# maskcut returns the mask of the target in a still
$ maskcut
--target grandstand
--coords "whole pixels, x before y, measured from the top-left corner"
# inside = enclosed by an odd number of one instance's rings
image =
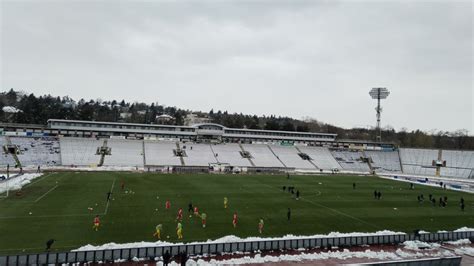
[[[118,139],[109,139],[106,146],[111,148],[111,154],[105,157],[104,166],[134,166],[142,167],[144,163],[143,158],[143,144],[141,141]]]
[[[331,152],[333,156],[336,160],[342,167],[344,170],[367,173],[371,171],[367,162],[364,162],[364,157],[363,153],[359,151],[343,150],[333,150]]]
[[[158,141],[146,141],[145,139],[144,143],[145,151],[144,156],[145,154],[145,165],[150,166],[166,166],[181,165],[180,157],[175,156],[174,151],[177,147],[176,142],[164,141],[156,142]]]
[[[242,146],[245,151],[249,152],[252,157],[252,160],[256,166],[260,167],[281,168],[286,167],[272,151],[268,145],[256,144],[244,144]]]
[[[209,166],[210,164],[217,163],[217,158],[219,154],[215,155],[209,144],[191,144],[186,143],[180,145],[181,149],[185,151],[186,156],[183,156],[184,164],[187,166]]]
[[[99,164],[100,160],[100,155],[97,154],[97,148],[103,145],[103,141],[95,139],[75,138],[60,138],[61,160],[63,165],[70,166],[95,166]]]
[[[0,159],[0,165],[5,167],[5,166],[9,165],[10,166],[15,166],[16,164],[16,163],[12,155],[6,152],[4,148],[6,147],[7,143],[7,142],[4,136],[0,137],[0,144],[2,147],[2,149]]]
[[[214,153],[218,155],[217,160],[221,163],[239,167],[251,167],[252,165],[249,159],[242,156],[241,154],[242,150],[238,144],[232,144],[231,143],[227,144],[213,145],[211,147]]]
[[[13,137],[11,140],[12,144],[17,146],[18,150],[18,154],[17,155],[22,165],[38,165],[53,166],[57,166],[61,165],[59,141],[54,138],[43,137],[39,138],[17,137]]]
[[[398,148],[390,144],[363,142],[340,142],[323,134],[304,135],[297,132],[283,133],[276,131],[263,131],[230,129],[214,124],[201,124],[195,127],[158,126],[148,129],[157,131],[155,136],[147,135],[140,138],[130,133],[145,129],[134,123],[130,128],[123,123],[116,124],[95,122],[80,124],[96,127],[97,132],[92,131],[93,135],[86,137],[72,136],[70,129],[79,130],[77,121],[69,124],[64,121],[55,121],[56,132],[67,136],[45,136],[53,133],[34,133],[25,132],[19,134],[19,129],[0,137],[0,144],[4,147],[0,162],[1,166],[15,166],[17,158],[23,167],[35,167],[39,165],[53,167],[90,166],[149,168],[156,170],[162,168],[167,169],[192,167],[203,170],[216,165],[241,168],[245,171],[259,170],[274,171],[287,170],[285,171],[301,170],[314,172],[338,170],[343,172],[401,174],[420,176],[434,176],[464,178],[474,178],[474,151],[458,151],[427,149]],[[119,125],[121,130],[128,130],[127,136],[116,132]],[[6,147],[16,147],[14,155]],[[112,127],[108,132],[104,127]]]
[[[374,169],[376,172],[391,173],[402,173],[400,160],[399,155],[397,151],[365,151],[365,154],[371,162],[373,171]]]
[[[310,156],[314,164],[320,169],[327,170],[338,169],[342,169],[341,165],[335,160],[328,148],[324,147],[315,147],[301,146],[303,147],[299,147],[300,151],[307,154],[309,156]]]
[[[287,167],[295,168],[300,169],[314,169],[316,168],[313,164],[312,165],[310,160],[304,160],[298,153],[300,152],[294,147],[283,146],[277,145],[271,145],[268,147],[272,150],[276,157],[280,159],[282,163],[283,164]]]
[[[442,150],[442,160],[446,162],[446,167],[441,168],[441,176],[452,177],[459,177],[466,178],[473,177],[474,173],[473,174],[474,164],[474,151],[464,151]]]
[[[400,151],[400,156],[403,168],[403,172],[408,174],[421,175],[436,176],[436,168],[432,166],[433,160],[438,160],[438,156],[439,152],[438,150],[428,149],[419,149],[402,148]]]

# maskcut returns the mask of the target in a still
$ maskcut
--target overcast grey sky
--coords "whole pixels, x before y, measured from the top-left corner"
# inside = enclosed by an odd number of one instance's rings
[[[387,87],[392,93],[383,104],[382,123],[396,128],[453,130],[464,128],[474,133],[473,102],[473,5],[471,1],[292,1],[82,1],[1,1],[1,90],[16,88],[37,94],[68,95],[76,99],[83,98],[154,102],[208,112],[211,108],[251,114],[273,114],[297,118],[310,117],[344,127],[375,125],[375,103],[367,94],[372,87]]]

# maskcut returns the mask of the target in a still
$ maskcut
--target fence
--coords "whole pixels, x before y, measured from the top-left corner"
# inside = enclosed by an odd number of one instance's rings
[[[452,241],[474,237],[474,231],[463,231],[461,232],[430,233],[417,235],[412,234],[376,235],[338,237],[306,238],[265,240],[257,241],[248,241],[225,243],[209,243],[187,244],[151,247],[129,248],[86,251],[28,254],[0,256],[0,265],[19,265],[42,264],[78,263],[91,262],[108,262],[118,260],[130,260],[136,258],[154,259],[156,257],[161,257],[167,250],[172,257],[184,251],[189,255],[218,254],[222,253],[243,252],[296,249],[301,248],[325,248],[335,246],[344,247],[364,245],[398,244],[410,240],[417,240],[429,242],[440,241]]]

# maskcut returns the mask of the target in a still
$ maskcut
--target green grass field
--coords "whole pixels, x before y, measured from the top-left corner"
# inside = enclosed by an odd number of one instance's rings
[[[242,237],[259,235],[257,228],[259,217],[265,220],[264,232],[261,236],[281,236],[286,234],[307,235],[336,231],[343,232],[372,232],[385,229],[410,232],[417,227],[427,231],[456,229],[465,226],[474,227],[474,195],[418,185],[413,190],[409,190],[409,184],[375,177],[351,176],[293,176],[288,181],[286,176],[268,175],[214,175],[194,174],[172,175],[120,173],[68,173],[49,173],[23,188],[23,196],[13,194],[8,198],[0,200],[0,254],[44,251],[46,240],[53,238],[57,240],[53,247],[57,250],[68,250],[87,244],[119,243],[141,241],[154,241],[152,235],[156,224],[163,224],[165,240],[177,241],[175,230],[176,224],[175,220],[177,209],[182,206],[184,213],[184,242],[213,239],[228,235],[236,235]],[[208,215],[208,226],[203,229],[199,218],[187,216],[187,206],[190,201]],[[417,203],[417,195],[423,194],[426,200],[431,192],[437,200],[442,196],[448,196],[447,208],[434,207],[426,201],[422,204]],[[287,192],[282,192],[282,186],[294,186],[301,191],[301,198],[298,202]],[[100,214],[102,227],[98,232],[92,231],[92,221],[95,214]],[[232,215],[235,210],[239,216],[238,228],[232,228]],[[113,186],[113,195],[108,208],[106,202],[106,194]],[[466,212],[461,212],[459,202],[461,195],[466,201]],[[381,190],[382,200],[374,200],[373,190]],[[125,188],[135,193],[126,193],[119,188],[121,181],[125,181]],[[292,218],[289,223],[286,218],[287,208],[292,209]],[[165,199],[171,200],[171,210],[165,211]],[[229,198],[229,208],[224,210],[223,197]],[[353,181],[358,187],[352,190]],[[95,208],[91,213],[87,207]]]

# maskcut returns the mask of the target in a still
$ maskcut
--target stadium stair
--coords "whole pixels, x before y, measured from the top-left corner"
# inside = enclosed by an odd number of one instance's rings
[[[213,154],[215,159],[216,159],[217,163],[220,164],[220,162],[218,158],[218,156],[216,156],[216,154],[212,146],[212,144],[208,144],[210,145],[210,148]]]
[[[402,161],[400,153],[400,149],[398,147],[397,149],[398,156],[399,158],[400,168],[402,173],[404,173]]]
[[[247,158],[251,165],[254,167],[256,166],[254,162],[252,161],[250,157]],[[239,143],[239,146],[242,151],[242,152],[246,152],[242,145]]]
[[[142,140],[142,152],[143,160],[143,164],[144,168],[146,166],[146,162],[145,149],[145,142],[146,141]]]
[[[178,157],[180,158],[181,166],[185,166],[185,162],[182,156]],[[180,142],[176,142],[176,144],[177,150],[181,150],[179,143]]]
[[[441,174],[441,170],[440,166],[436,166],[436,176],[438,176],[438,178]],[[438,152],[438,161],[442,161],[442,149],[439,149]]]
[[[319,169],[319,167],[314,163],[312,159],[311,159],[307,161],[317,169]],[[294,146],[298,152],[299,153],[304,153],[296,146]]]
[[[100,161],[99,162],[98,167],[104,166],[103,165],[105,160],[105,153],[101,153]],[[102,146],[102,148],[106,148],[107,146],[107,141],[105,138]]]
[[[22,165],[16,153],[17,148],[16,150],[15,148],[15,153],[10,153],[15,161],[18,168],[22,168]],[[13,144],[9,136],[5,136],[5,140],[6,140],[8,146],[14,145]]]
[[[275,152],[271,149],[270,145],[267,145],[267,146],[269,149],[278,160],[286,169],[287,167],[279,157],[280,156],[277,156]]]
[[[367,163],[371,173],[373,173],[373,168],[371,162],[371,158],[369,158],[366,154],[364,150],[362,150],[362,153],[364,157],[365,158],[367,159]]]

